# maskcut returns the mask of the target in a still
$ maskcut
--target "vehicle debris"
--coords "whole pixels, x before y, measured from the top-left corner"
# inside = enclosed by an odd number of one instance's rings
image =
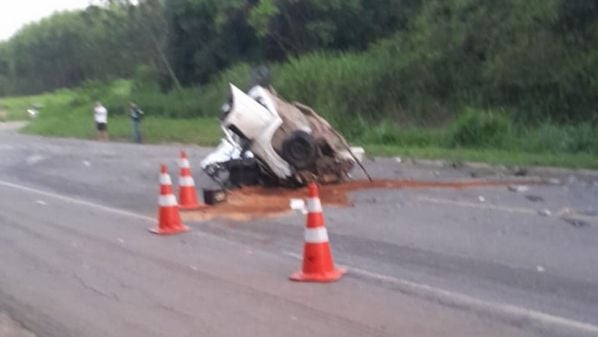
[[[294,199],[290,199],[289,204],[290,209],[306,214],[307,212],[305,201],[302,199],[292,198]]]
[[[529,173],[527,168],[516,167],[513,171],[513,175],[520,177],[527,176],[528,174]]]
[[[543,209],[538,211],[538,214],[542,216],[549,217],[553,214],[552,213],[550,210],[547,209]]]
[[[559,216],[568,216],[573,214],[576,212],[572,209],[567,207],[560,209],[557,214]]]
[[[227,197],[226,190],[219,188],[215,189],[204,189],[203,192],[203,197],[205,204],[210,205],[214,205],[226,201]]]
[[[513,192],[522,193],[529,191],[529,187],[525,185],[510,185],[509,187],[508,185],[508,190]]]
[[[228,102],[223,105],[220,122],[224,137],[218,147],[202,161],[201,166],[208,175],[220,185],[229,189],[244,186],[266,185],[292,187],[304,186],[311,181],[316,181],[322,184],[336,183],[348,180],[350,171],[358,164],[370,179],[369,175],[361,163],[365,151],[359,147],[350,147],[347,141],[322,117],[309,107],[297,102],[290,103],[278,96],[274,89],[257,86],[253,87],[247,94],[232,84],[230,86],[231,96]]]
[[[585,227],[589,227],[590,225],[589,223],[579,219],[571,218],[563,218],[563,222],[564,221],[574,227],[580,227],[578,228]]]
[[[533,202],[543,202],[545,201],[544,198],[541,197],[536,195],[526,195],[525,198],[530,201]]]
[[[556,178],[550,178],[546,180],[547,183],[551,185],[561,185],[562,183],[560,179]]]

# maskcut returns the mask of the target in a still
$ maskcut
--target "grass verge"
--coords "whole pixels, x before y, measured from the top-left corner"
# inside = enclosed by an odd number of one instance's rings
[[[169,142],[193,144],[198,144],[208,146],[213,146],[218,144],[221,134],[217,121],[213,118],[200,117],[189,119],[171,119],[163,117],[147,117],[141,124],[143,138],[145,143],[160,143]],[[92,139],[96,137],[95,126],[91,118],[72,117],[67,119],[41,118],[32,122],[24,129],[25,133],[57,137]],[[112,140],[123,141],[132,141],[132,126],[130,120],[122,115],[118,117],[110,118],[108,126],[108,132]]]

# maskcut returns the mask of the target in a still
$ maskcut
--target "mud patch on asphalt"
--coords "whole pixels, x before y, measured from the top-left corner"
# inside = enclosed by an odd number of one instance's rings
[[[182,213],[183,219],[187,221],[204,221],[219,218],[223,218],[238,221],[245,221],[268,218],[279,217],[291,212],[289,205],[291,199],[304,199],[308,193],[306,188],[293,189],[257,187],[248,187],[228,192],[228,200],[224,203],[213,206],[208,206],[200,210]],[[335,185],[325,185],[320,187],[320,198],[323,205],[342,207],[352,206],[349,193],[371,189],[432,189],[436,188],[455,189],[500,186],[508,186],[514,182],[508,181],[471,180],[452,182],[441,182],[406,180],[376,180],[372,182],[365,180],[358,180]]]

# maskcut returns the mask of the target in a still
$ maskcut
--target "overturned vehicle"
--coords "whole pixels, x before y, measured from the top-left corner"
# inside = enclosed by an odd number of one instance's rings
[[[201,162],[202,167],[207,174],[222,186],[229,188],[262,184],[269,185],[294,187],[301,186],[313,181],[325,184],[340,182],[349,178],[349,174],[356,164],[361,165],[360,160],[364,153],[364,149],[350,147],[344,137],[337,132],[328,122],[309,107],[299,103],[289,103],[279,97],[273,89],[259,86],[253,87],[247,94],[231,84],[230,100],[222,107],[220,122],[224,137],[218,147]]]

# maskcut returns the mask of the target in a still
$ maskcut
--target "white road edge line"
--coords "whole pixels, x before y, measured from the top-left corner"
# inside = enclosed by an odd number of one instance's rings
[[[537,210],[526,208],[511,207],[499,206],[488,204],[481,204],[463,201],[458,201],[446,199],[442,199],[425,197],[418,197],[417,200],[423,202],[456,206],[472,208],[484,209],[488,209],[507,212],[512,213],[519,213],[524,214],[537,215]]]
[[[511,213],[515,213],[531,215],[538,215],[538,210],[536,209],[515,207],[500,206],[489,204],[471,203],[473,202],[451,200],[447,199],[432,198],[428,197],[421,196],[417,198],[418,201],[423,202],[446,205],[463,207],[467,208],[486,209],[506,212]],[[583,220],[594,223],[594,222],[598,221],[598,217],[588,216],[583,215],[579,214],[572,214],[572,218]],[[562,211],[555,214],[556,217],[563,217]]]
[[[537,323],[572,330],[580,331],[586,333],[598,334],[598,326],[588,323],[578,321],[571,319],[513,305],[482,300],[471,296],[450,291],[428,285],[397,278],[390,276],[368,271],[360,268],[339,264],[339,267],[345,267],[351,273],[363,276],[380,281],[393,284],[405,292],[419,294],[423,296],[432,297],[444,302],[462,306],[480,311],[497,314],[520,320],[526,320]],[[284,255],[300,260],[304,257],[300,255],[292,252],[284,251]]]
[[[102,205],[78,199],[73,198],[50,192],[44,191],[29,187],[8,182],[0,180],[0,186],[2,186],[19,190],[37,194],[66,202],[88,207],[106,212],[115,214],[139,219],[147,221],[155,222],[156,220],[150,217],[128,211],[123,210]]]

